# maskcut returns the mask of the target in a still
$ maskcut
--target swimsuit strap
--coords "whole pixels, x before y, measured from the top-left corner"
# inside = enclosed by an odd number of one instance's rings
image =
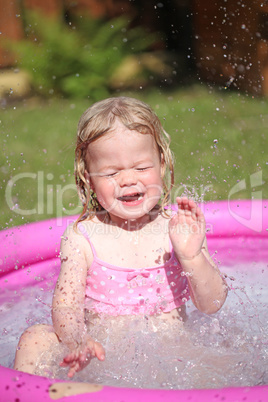
[[[171,241],[169,238],[169,245],[170,259],[174,254],[175,256],[173,246]]]
[[[95,259],[97,256],[97,254],[94,246],[86,230],[84,225],[81,223],[79,223],[78,226],[80,233],[86,238],[90,245],[92,250],[93,256]]]

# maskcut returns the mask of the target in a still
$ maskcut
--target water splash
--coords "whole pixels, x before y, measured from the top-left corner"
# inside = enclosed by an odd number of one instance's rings
[[[91,336],[101,342],[106,350],[106,359],[103,363],[94,358],[88,367],[74,377],[74,381],[101,383],[112,386],[179,389],[194,388],[217,388],[231,386],[253,386],[267,383],[268,379],[265,369],[267,365],[267,321],[266,306],[268,285],[266,271],[267,267],[262,264],[251,264],[235,268],[222,267],[228,282],[230,290],[226,305],[216,314],[208,316],[199,312],[188,301],[188,318],[183,327],[180,322],[167,323],[154,317],[122,317],[118,320],[113,317],[99,317],[95,325],[91,327]],[[0,341],[3,346],[0,357],[3,365],[11,367],[19,336],[26,327],[35,323],[50,323],[50,308],[52,293],[41,292],[40,285],[21,292],[3,292],[0,296],[0,308],[2,316],[2,334],[0,334]],[[45,354],[36,370],[36,374],[66,379],[66,369],[59,368],[58,364],[66,352],[65,347],[56,347]]]

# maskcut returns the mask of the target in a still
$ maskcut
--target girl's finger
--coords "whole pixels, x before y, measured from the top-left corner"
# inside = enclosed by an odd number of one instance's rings
[[[68,377],[72,378],[77,371],[78,371],[79,367],[78,363],[76,362],[70,369],[68,373]]]
[[[95,342],[95,349],[96,357],[100,360],[102,361],[105,360],[105,351],[103,347],[99,342]]]

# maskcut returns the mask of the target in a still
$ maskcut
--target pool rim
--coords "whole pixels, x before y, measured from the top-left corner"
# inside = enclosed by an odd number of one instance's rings
[[[223,258],[222,263],[229,265],[234,261],[234,256],[238,248],[242,257],[246,261],[255,253],[253,261],[268,261],[268,200],[234,200],[226,201],[209,202],[202,205],[206,218],[207,223],[211,224],[209,233],[207,233],[209,248],[213,248],[220,244],[221,253],[217,254],[217,258]],[[39,272],[43,275],[47,265],[58,269],[58,258],[60,239],[65,227],[76,217],[58,218],[23,225],[0,231],[0,242],[1,246],[0,257],[1,264],[0,283],[0,289],[4,287],[6,283],[11,286],[18,286],[18,281],[23,287],[31,282],[33,278],[26,278],[24,268],[29,267],[35,272]],[[101,391],[68,396],[68,401],[112,401],[123,400],[129,402],[139,399],[149,401],[160,401],[164,400],[173,401],[225,401],[264,401],[268,394],[268,386],[242,387],[231,387],[218,389],[164,390],[154,390],[131,388],[108,387],[103,385]],[[29,402],[39,400],[51,400],[49,389],[53,384],[62,382],[62,380],[52,379],[32,375],[0,366],[0,383],[1,395],[5,394],[8,400],[24,402]],[[258,226],[253,222],[258,219]],[[258,245],[258,249],[256,254],[256,241]],[[67,399],[60,398],[59,401]],[[35,241],[38,235],[38,242]]]

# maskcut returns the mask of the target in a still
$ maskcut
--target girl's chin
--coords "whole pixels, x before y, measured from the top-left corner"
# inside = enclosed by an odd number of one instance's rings
[[[110,213],[111,219],[114,221],[131,221],[140,220],[144,218],[147,214],[146,212],[142,211],[139,213],[138,211],[134,213],[135,212],[129,213],[118,213],[117,215],[116,210],[114,213]]]
[[[146,209],[144,207],[140,208],[133,208],[131,209],[126,207],[124,208],[120,208],[119,210],[115,209],[114,210],[109,212],[109,214],[111,218],[114,222],[118,222],[123,221],[123,222],[128,221],[135,221],[133,220],[139,221],[148,220],[149,222],[148,215],[149,215],[151,210],[156,206],[154,205],[151,206],[153,207]]]

